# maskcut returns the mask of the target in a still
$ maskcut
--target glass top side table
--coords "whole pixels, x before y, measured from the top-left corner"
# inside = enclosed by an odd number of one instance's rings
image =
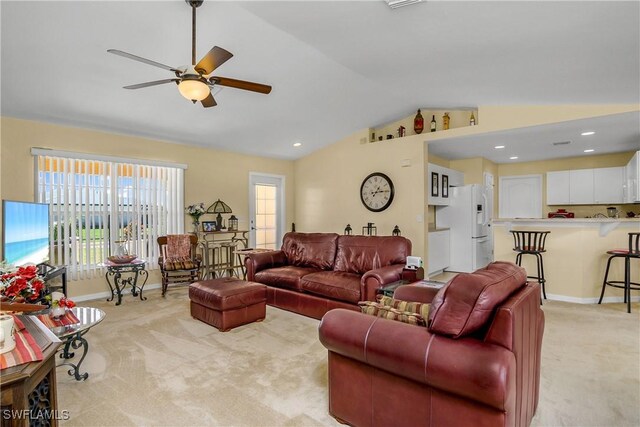
[[[105,312],[99,309],[91,307],[75,307],[70,309],[80,322],[75,324],[50,328],[53,333],[64,343],[60,357],[65,360],[60,366],[66,365],[71,367],[67,373],[73,376],[79,381],[88,379],[88,371],[80,375],[80,366],[85,358],[89,348],[88,341],[83,337],[90,329],[100,323],[106,316]],[[75,354],[71,349],[75,350],[82,349],[82,354],[77,365],[68,360],[74,358]]]
[[[136,259],[128,263],[116,263],[106,260],[98,266],[105,267],[107,271],[105,277],[110,288],[112,294],[106,301],[112,301],[117,295],[117,300],[116,305],[120,305],[122,300],[122,293],[126,286],[131,286],[131,293],[134,297],[139,295],[141,300],[146,300],[146,297],[143,297],[142,292],[148,278],[148,273],[146,269],[146,263],[144,260]],[[141,276],[143,279],[142,285],[138,287],[138,280]]]

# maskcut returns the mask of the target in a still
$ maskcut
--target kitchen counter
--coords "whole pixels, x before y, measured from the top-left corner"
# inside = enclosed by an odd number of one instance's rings
[[[546,241],[546,250],[543,254],[547,296],[551,299],[582,303],[596,303],[599,297],[608,256],[605,251],[617,248],[626,248],[628,244],[628,232],[640,232],[640,218],[577,218],[573,219],[557,218],[531,219],[520,218],[516,219],[497,219],[492,221],[494,237],[494,259],[514,262],[516,254],[513,250],[514,242],[510,230],[546,230],[550,231]],[[624,263],[622,259],[615,259],[611,265],[610,277],[614,280],[622,280],[624,276]],[[604,302],[611,301],[622,302],[622,290],[607,287]],[[536,273],[535,256],[524,255],[522,264],[530,276]],[[640,282],[640,269],[632,266],[632,281]],[[632,293],[632,301],[638,299],[637,293]]]
[[[583,223],[612,223],[619,222],[628,223],[636,223],[640,224],[640,218],[637,217],[633,218],[610,218],[605,218],[500,218],[492,220],[493,223],[505,223],[509,222],[514,223],[521,223],[538,222],[546,224],[554,224]]]
[[[514,218],[510,219],[495,219],[491,222],[494,226],[501,225],[505,226],[509,230],[513,228],[530,227],[533,229],[572,228],[594,227],[599,228],[599,232],[601,236],[605,236],[615,229],[620,228],[628,229],[627,232],[640,231],[640,218]]]

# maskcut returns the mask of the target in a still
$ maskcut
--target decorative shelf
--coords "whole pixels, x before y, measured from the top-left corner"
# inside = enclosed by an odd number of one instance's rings
[[[424,131],[419,135],[435,134],[466,127],[470,127],[469,122],[471,114],[473,113],[477,126],[479,119],[477,109],[424,109],[420,108],[424,121]],[[417,135],[414,131],[414,118],[418,110],[412,113],[412,114],[394,122],[378,126],[374,128],[370,128],[368,134],[368,139],[370,143],[384,141],[390,139],[399,139],[398,130],[400,126],[405,126],[405,136],[403,138]],[[450,125],[449,130],[443,130],[443,116],[446,111],[449,115],[450,119]],[[436,122],[436,132],[430,132],[430,125],[433,116],[435,116]],[[394,138],[388,138],[389,135]]]

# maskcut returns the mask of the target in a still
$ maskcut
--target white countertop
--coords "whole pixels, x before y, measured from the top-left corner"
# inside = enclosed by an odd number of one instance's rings
[[[515,223],[527,223],[538,222],[548,224],[564,224],[587,223],[595,223],[599,224],[604,223],[616,223],[620,222],[631,223],[640,223],[640,218],[634,218],[500,218],[492,220],[492,223],[496,224]]]
[[[605,236],[613,230],[617,228],[624,228],[633,231],[640,231],[640,218],[514,218],[510,219],[506,218],[501,218],[492,220],[492,225],[499,227],[504,227],[508,230],[517,227],[525,226],[539,228],[578,228],[589,229],[598,228],[600,236]]]

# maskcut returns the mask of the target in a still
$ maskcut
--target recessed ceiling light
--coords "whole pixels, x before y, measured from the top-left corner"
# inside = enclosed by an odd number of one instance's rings
[[[512,156],[508,159],[513,160],[518,159],[518,156]]]
[[[595,134],[595,132],[593,131],[585,131],[587,132],[582,132],[581,135],[583,136],[587,136]]]
[[[506,147],[503,145],[498,145],[493,148],[498,149],[502,149]]]
[[[292,145],[295,147],[299,147],[303,144],[301,142],[297,142]]]
[[[586,153],[590,153],[596,151],[593,149],[585,149],[584,152]]]

